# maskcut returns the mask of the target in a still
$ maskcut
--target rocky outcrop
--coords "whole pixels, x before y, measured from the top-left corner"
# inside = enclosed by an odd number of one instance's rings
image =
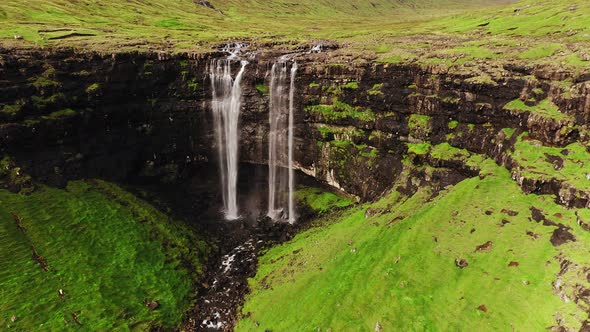
[[[449,72],[436,67],[424,67],[414,64],[376,64],[367,59],[331,52],[316,54],[292,54],[300,65],[297,81],[297,101],[295,154],[296,164],[302,171],[363,199],[374,199],[387,191],[403,169],[403,161],[408,152],[408,144],[439,144],[448,142],[455,147],[488,156],[512,171],[514,179],[528,192],[555,194],[564,205],[587,206],[590,201],[587,193],[559,180],[528,178],[521,165],[510,155],[520,134],[528,131],[528,137],[545,145],[563,147],[574,142],[586,142],[590,108],[588,77],[545,68],[526,68],[505,66],[490,73],[482,72],[480,68],[471,72]],[[199,55],[133,54],[103,55],[66,50],[32,51],[0,50],[0,152],[10,156],[28,174],[47,183],[62,185],[68,179],[83,177],[102,177],[120,179],[135,175],[157,176],[165,180],[175,179],[195,163],[214,161],[211,117],[208,104],[210,96],[207,68],[208,59],[222,54]],[[244,106],[241,118],[241,158],[243,162],[267,163],[268,97],[264,88],[268,71],[281,50],[258,52],[250,61],[243,83]],[[476,174],[458,160],[453,162],[427,159],[420,161],[455,169],[466,176]]]
[[[175,176],[192,163],[208,160],[210,147],[210,119],[204,111],[206,59],[184,57],[163,58],[157,54],[120,54],[116,55],[82,54],[68,50],[49,52],[0,52],[0,91],[0,152],[14,158],[25,172],[44,182],[59,185],[72,178],[97,177],[120,179],[136,174]]]

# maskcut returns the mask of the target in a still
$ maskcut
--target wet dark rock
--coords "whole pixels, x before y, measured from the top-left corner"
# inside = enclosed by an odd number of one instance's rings
[[[539,222],[545,220],[545,217],[542,211],[541,210],[534,207],[531,207],[530,210],[532,214],[532,218],[537,222]]]
[[[38,254],[35,248],[33,246],[32,251],[32,259],[39,264],[42,269],[46,272],[50,271],[49,270],[49,268],[45,258]]]
[[[506,209],[502,209],[501,212],[502,213],[506,214],[510,216],[517,216],[519,213],[518,212]]]
[[[487,242],[481,245],[479,245],[475,248],[475,252],[486,251],[487,251],[491,250],[493,246],[493,242],[491,241],[487,241]]]
[[[590,231],[590,222],[587,222],[582,219],[578,214],[576,211],[575,216],[576,214],[576,220],[579,226],[580,225],[582,228],[583,229],[587,231]]]
[[[25,233],[27,232],[27,228],[23,225],[21,217],[16,214],[17,213],[11,212],[11,215],[16,224],[17,228],[23,233]]]
[[[550,243],[551,242],[553,246],[559,246],[571,241],[571,242],[575,242],[576,240],[574,236],[574,235],[569,232],[570,228],[560,223],[558,228],[554,230],[550,239]]]
[[[467,261],[468,260],[462,259],[455,259],[455,265],[461,269],[465,268],[469,265]]]
[[[374,330],[375,332],[379,332],[382,331],[382,327],[380,323],[378,322],[376,322]]]
[[[561,257],[559,258],[560,264],[560,270],[558,274],[558,276],[563,276],[568,271],[570,267],[573,263],[570,261]]]
[[[590,305],[590,289],[584,287],[580,285],[576,287],[574,294],[575,302],[579,304],[580,301],[587,305]]]
[[[564,164],[564,160],[560,157],[552,155],[546,154],[545,153],[546,159],[549,163],[550,163],[554,165],[554,169],[556,170],[560,170],[563,168]]]
[[[146,307],[150,310],[153,311],[157,309],[160,305],[159,302],[154,300],[150,301],[146,300],[145,303]]]
[[[80,320],[79,317],[80,316],[76,313],[72,313],[71,316],[72,316],[72,320],[78,325],[81,326],[83,325]]]
[[[511,222],[505,219],[504,219],[501,221],[502,227],[510,223]]]
[[[365,218],[367,218],[367,219],[376,215],[381,214],[384,212],[382,209],[376,209],[368,208],[365,213]]]
[[[534,207],[531,207],[530,210],[532,214],[532,218],[537,222],[541,222],[542,221],[544,226],[558,226],[558,224],[551,220],[546,218],[542,210],[538,209]]]

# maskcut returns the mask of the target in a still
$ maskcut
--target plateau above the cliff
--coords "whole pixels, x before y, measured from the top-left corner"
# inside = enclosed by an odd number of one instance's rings
[[[278,0],[269,1],[247,0],[180,0],[172,2],[163,0],[148,0],[133,2],[118,0],[97,1],[93,0],[74,1],[54,0],[49,1],[33,0],[25,3],[17,0],[5,0],[0,5],[0,42],[7,46],[75,46],[107,51],[118,49],[134,50],[165,49],[199,51],[210,49],[211,44],[233,39],[255,39],[261,41],[300,42],[321,39],[352,41],[361,36],[366,41],[375,38],[389,38],[391,34],[408,33],[404,22],[422,22],[411,26],[426,28],[424,22],[467,11],[478,11],[482,8],[510,4],[511,0],[476,1],[456,0],[415,0],[403,1],[381,0],[338,1],[332,0],[315,1],[309,0],[298,1]]]

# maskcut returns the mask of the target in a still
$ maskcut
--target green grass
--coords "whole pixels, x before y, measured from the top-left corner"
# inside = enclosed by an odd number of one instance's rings
[[[93,83],[86,88],[86,92],[89,94],[91,94],[95,93],[100,90],[101,86],[100,83]]]
[[[0,113],[1,113],[10,117],[18,115],[21,111],[23,106],[18,104],[13,104],[15,105],[3,105],[0,111]]]
[[[192,297],[194,278],[201,273],[203,255],[207,252],[206,245],[182,224],[167,217],[153,207],[115,185],[101,181],[69,182],[67,189],[57,189],[43,186],[31,195],[14,194],[0,189],[0,313],[0,326],[9,330],[26,331],[90,330],[95,331],[120,330],[147,330],[151,326],[173,327],[180,323],[184,312],[189,306]],[[32,247],[46,260],[50,272],[45,272],[31,257]],[[26,232],[20,232],[10,214],[14,212],[20,216]],[[144,305],[144,300],[157,300],[161,306],[152,312]],[[78,328],[73,321],[66,325],[64,320],[72,321],[72,313],[76,313],[83,326]],[[65,296],[63,300],[58,296],[58,289],[63,289]],[[13,315],[18,319],[14,322],[9,321]]]
[[[91,0],[70,1],[64,0],[31,0],[26,3],[16,0],[5,0],[0,5],[0,40],[12,46],[21,42],[13,40],[15,35],[21,35],[27,45],[74,45],[80,47],[105,50],[146,50],[155,45],[177,51],[203,51],[217,43],[225,40],[254,38],[261,41],[301,42],[316,39],[348,40],[354,42],[359,38],[366,40],[376,34],[405,31],[405,27],[398,27],[412,20],[414,26],[421,21],[427,21],[437,17],[461,12],[467,9],[481,8],[506,1],[500,0],[493,1],[436,0],[395,2],[384,0],[360,0],[353,3],[331,0],[320,1],[304,0],[295,3],[285,0],[273,0],[271,6],[267,1],[253,0],[214,0],[210,1],[220,12],[204,7],[191,0],[166,1],[162,0],[148,0],[137,2],[118,0],[109,0],[98,2]],[[394,48],[376,39],[367,47],[385,54]],[[81,33],[89,36],[67,36],[72,33]],[[145,41],[150,45],[141,45]]]
[[[526,51],[521,53],[519,56],[520,59],[530,60],[534,60],[543,58],[551,56],[558,50],[562,47],[560,44],[550,43],[552,44],[540,44]]]
[[[426,115],[415,114],[411,114],[408,120],[408,127],[411,135],[415,137],[425,137],[429,136],[432,130],[431,121],[431,117]]]
[[[53,112],[47,115],[42,117],[44,119],[57,119],[69,117],[74,115],[78,113],[77,112],[73,110],[68,108],[69,109],[65,109],[58,111]]]
[[[257,91],[263,95],[268,95],[269,93],[268,89],[265,84],[258,84],[255,86]]]
[[[470,153],[466,150],[457,148],[450,145],[450,144],[445,142],[437,145],[433,146],[431,150],[430,149],[430,154],[433,158],[441,160],[454,160],[458,159],[464,161],[465,161],[470,157]]]
[[[36,88],[39,89],[55,87],[59,87],[60,83],[57,82],[42,76],[40,76],[34,81],[32,85]]]
[[[517,99],[507,103],[504,107],[504,109],[518,111],[524,111],[540,115],[546,118],[560,120],[566,120],[571,119],[571,117],[559,111],[559,108],[549,100],[545,99],[541,101],[535,106],[529,106],[525,104],[522,100]]]
[[[404,58],[400,55],[392,55],[394,56],[381,57],[377,60],[378,62],[388,64],[395,64],[400,63],[404,61]]]
[[[48,106],[51,105],[59,103],[64,101],[66,98],[65,94],[61,93],[57,93],[48,97],[32,96],[31,99],[33,106],[38,110],[42,110]]]
[[[355,90],[359,88],[359,86],[358,82],[354,81],[350,82],[349,82],[341,86],[342,90],[343,89]]]
[[[522,175],[528,178],[542,180],[556,179],[578,189],[587,191],[590,190],[590,179],[587,178],[590,173],[590,155],[585,146],[578,142],[569,145],[565,147],[556,147],[544,146],[541,142],[528,138],[528,133],[522,133],[515,145],[512,155],[514,159],[520,167]],[[557,169],[555,164],[550,159],[551,155],[563,160],[563,168]],[[561,152],[567,149],[567,155]]]
[[[459,56],[465,60],[480,59],[492,59],[499,58],[500,55],[484,47],[477,45],[462,45],[442,52],[447,54]]]
[[[331,0],[316,1],[306,0],[295,2],[283,0],[262,1],[258,0],[210,0],[219,11],[209,9],[191,0],[147,0],[136,2],[117,0],[96,1],[38,0],[27,1],[7,0],[0,4],[0,44],[6,47],[67,46],[103,52],[163,50],[174,53],[185,52],[208,52],[223,42],[240,40],[281,45],[288,49],[306,48],[318,40],[333,40],[339,42],[349,56],[375,55],[375,61],[387,64],[412,62],[425,66],[466,69],[481,75],[483,83],[494,84],[492,77],[473,67],[474,62],[479,66],[500,65],[514,61],[530,64],[564,65],[577,73],[590,68],[590,61],[582,61],[579,55],[590,45],[590,32],[586,19],[590,14],[590,9],[585,0],[573,0],[565,4],[555,1],[513,0],[475,1],[462,0],[418,1],[359,0],[353,3]],[[349,62],[338,59],[327,65],[331,67],[347,67]],[[14,40],[15,35],[23,36],[24,40]]]
[[[335,121],[350,118],[357,119],[361,121],[375,121],[375,116],[371,109],[364,109],[360,107],[350,105],[335,98],[332,105],[312,105],[305,108],[306,112],[320,116],[323,119],[327,121]]]
[[[368,90],[367,89],[367,94],[371,96],[382,96],[383,94],[383,92],[381,90],[383,86],[383,83],[376,83],[378,84],[374,84],[372,88]]]
[[[561,267],[556,258],[560,253],[577,264],[589,264],[590,235],[575,224],[574,212],[554,203],[552,197],[524,195],[506,170],[490,162],[485,177],[466,179],[432,199],[430,189],[423,186],[413,197],[407,198],[395,191],[375,203],[353,208],[346,212],[329,215],[316,227],[296,236],[292,241],[271,249],[261,258],[258,274],[249,281],[252,293],[248,295],[236,331],[289,331],[295,329],[299,331],[373,331],[377,323],[386,331],[466,331],[543,330],[555,324],[555,314],[566,318],[565,325],[578,330],[587,315],[572,302],[565,303],[553,292],[552,285]],[[555,228],[529,221],[531,205],[541,209],[548,215],[570,226],[578,240],[555,248],[548,239]],[[572,273],[562,278],[569,295],[577,282],[586,286],[589,282]],[[489,251],[476,252],[475,247],[490,241],[494,244]],[[455,266],[454,259],[466,259],[469,265],[464,270]],[[509,262],[518,262],[519,267],[509,267]],[[484,304],[488,312],[477,309]],[[515,216],[508,215],[508,210],[516,212]],[[367,217],[366,211],[375,211]],[[537,234],[536,238],[527,234]]]
[[[556,34],[560,37],[565,37],[573,40],[580,38],[586,33],[590,32],[590,28],[586,23],[586,17],[590,13],[590,9],[584,0],[573,0],[566,3],[559,1],[550,1],[540,2],[533,0],[521,0],[503,9],[492,11],[483,11],[451,17],[441,20],[432,26],[431,29],[441,29],[454,32],[465,32],[477,29],[494,35],[519,36],[531,38]],[[577,32],[569,37],[568,32],[572,30]],[[576,10],[570,10],[570,7],[576,7]]]
[[[429,143],[407,143],[408,150],[408,154],[421,155],[425,155],[429,153],[431,148],[431,144]]]
[[[296,190],[296,197],[299,201],[308,206],[315,212],[319,214],[323,214],[336,208],[345,208],[350,206],[355,203],[352,199],[335,193],[323,190],[319,188],[307,187]]]

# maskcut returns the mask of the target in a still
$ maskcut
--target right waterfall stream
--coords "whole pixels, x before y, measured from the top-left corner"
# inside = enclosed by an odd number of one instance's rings
[[[293,136],[295,85],[296,74],[298,69],[296,61],[291,63],[281,59],[272,66],[270,73],[270,86],[269,119],[270,126],[268,150],[269,185],[268,198],[268,216],[274,220],[286,220],[293,224],[296,219],[294,203],[294,181],[293,158]]]

